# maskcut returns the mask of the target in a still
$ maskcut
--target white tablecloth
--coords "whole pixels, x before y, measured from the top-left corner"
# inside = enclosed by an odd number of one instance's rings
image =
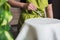
[[[36,18],[32,19],[29,19],[25,21],[20,32],[17,37],[16,40],[60,40],[60,20],[56,19],[48,18]]]

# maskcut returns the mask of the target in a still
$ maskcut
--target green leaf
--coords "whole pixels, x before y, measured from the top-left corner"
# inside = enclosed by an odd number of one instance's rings
[[[6,0],[0,0],[0,6],[1,6],[6,2],[8,1]]]

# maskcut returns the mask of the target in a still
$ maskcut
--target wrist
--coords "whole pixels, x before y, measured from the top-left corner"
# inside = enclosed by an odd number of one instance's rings
[[[28,8],[29,3],[22,3],[21,6],[21,8],[26,9]]]

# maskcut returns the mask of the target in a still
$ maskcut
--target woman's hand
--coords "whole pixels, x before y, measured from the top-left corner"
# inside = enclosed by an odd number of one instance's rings
[[[36,10],[37,9],[36,6],[31,3],[26,3],[25,8],[28,10]]]

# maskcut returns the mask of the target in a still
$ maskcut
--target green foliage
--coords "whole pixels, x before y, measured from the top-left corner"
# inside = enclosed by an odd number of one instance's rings
[[[7,0],[0,0],[0,6],[2,6],[6,1]]]
[[[12,15],[10,11],[10,6],[7,2],[7,0],[0,0],[0,40],[13,40],[13,38],[9,31],[10,29],[9,22],[11,21],[12,17]]]
[[[0,26],[8,24],[11,20],[12,19],[12,15],[10,11],[10,6],[7,2],[7,0],[0,0],[1,4],[0,2]]]

